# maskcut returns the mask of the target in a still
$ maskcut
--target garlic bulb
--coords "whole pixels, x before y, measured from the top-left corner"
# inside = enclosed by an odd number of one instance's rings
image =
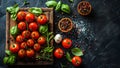
[[[54,38],[54,39],[56,43],[60,43],[62,40],[62,35],[60,34],[56,34]]]

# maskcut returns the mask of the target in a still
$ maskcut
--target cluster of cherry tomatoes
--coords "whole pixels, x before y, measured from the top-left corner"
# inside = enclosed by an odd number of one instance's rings
[[[40,51],[42,44],[43,46],[46,42],[46,38],[40,34],[39,30],[38,32],[40,25],[42,25],[46,24],[48,20],[46,16],[47,15],[41,14],[43,15],[36,16],[33,14],[29,12],[25,11],[19,11],[17,14],[17,27],[20,31],[15,38],[16,42],[15,40],[15,43],[11,44],[9,48],[12,53],[14,53],[19,54],[17,55],[21,58],[26,57],[26,56],[30,58],[35,56],[36,52]]]
[[[68,38],[66,38],[62,40],[62,46],[67,49],[69,49],[72,45],[72,40]],[[59,59],[63,57],[64,53],[64,52],[61,48],[57,48],[56,50],[55,48],[54,55],[55,57]],[[80,65],[82,61],[81,57],[77,56],[74,56],[71,61],[74,66],[79,66]]]

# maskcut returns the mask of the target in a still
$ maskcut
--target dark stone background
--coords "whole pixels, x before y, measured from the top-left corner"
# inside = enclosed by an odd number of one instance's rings
[[[60,12],[54,12],[54,21],[55,25],[54,28],[55,34],[58,33],[62,34],[64,38],[65,37],[70,37],[73,41],[73,47],[79,47],[84,51],[83,62],[80,67],[83,68],[120,68],[120,58],[119,60],[120,54],[120,15],[120,0],[86,0],[90,2],[93,8],[92,12],[89,16],[85,17],[79,15],[76,9],[77,5],[81,0],[74,0],[74,3],[71,3],[67,0],[62,0],[63,3],[66,3],[70,5],[71,9],[71,14],[63,14]],[[11,6],[17,3],[20,7],[46,7],[44,3],[48,0],[26,0],[31,3],[30,4],[26,6],[23,5],[24,0],[0,0],[0,68],[8,68],[9,66],[4,65],[2,62],[2,60],[5,54],[4,52],[5,46],[5,38],[6,12],[6,7]],[[74,23],[75,27],[74,28],[71,32],[67,33],[64,33],[60,32],[57,26],[58,21],[63,17],[68,17],[72,19]],[[64,58],[59,60],[55,58],[55,62],[53,66],[57,68],[61,68],[60,63],[61,63],[67,66],[66,68],[74,68],[71,63],[70,63]],[[59,45],[55,44],[56,47],[60,47],[64,49],[66,51],[59,43]],[[52,66],[40,66],[48,68],[50,67],[52,68]],[[39,66],[36,66],[33,68],[37,67],[39,68]],[[17,66],[18,67],[24,67],[22,66]],[[15,65],[15,68],[17,67]]]

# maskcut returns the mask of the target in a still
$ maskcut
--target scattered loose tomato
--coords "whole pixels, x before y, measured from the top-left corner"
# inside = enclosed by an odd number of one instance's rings
[[[34,31],[31,33],[31,37],[34,39],[38,39],[40,35],[38,31]]]
[[[26,29],[26,23],[24,22],[19,22],[18,25],[18,29],[22,31]]]
[[[25,20],[26,12],[23,11],[19,11],[17,14],[17,18],[20,22],[21,21]]]
[[[31,31],[26,30],[22,32],[22,36],[25,38],[29,38],[31,33],[29,32]]]
[[[59,59],[63,57],[64,53],[62,49],[61,48],[57,48],[54,52],[54,56]]]
[[[31,47],[34,45],[34,40],[30,39],[27,40],[27,44],[30,48]]]
[[[46,38],[44,36],[40,36],[37,41],[38,41],[39,44],[42,45],[46,43]]]
[[[72,40],[68,38],[64,39],[62,42],[62,46],[65,48],[70,48],[72,45]]]
[[[24,49],[20,49],[18,52],[18,56],[21,58],[25,57],[26,55],[26,51]]]
[[[47,19],[46,15],[40,15],[39,17],[38,15],[37,22],[42,25],[47,23]]]
[[[28,14],[26,15],[25,20],[29,23],[34,21],[35,19],[35,18],[34,14],[30,13],[26,13]]]
[[[26,42],[22,42],[20,46],[21,49],[26,49],[27,47],[27,43]]]
[[[34,50],[32,49],[28,49],[26,52],[26,56],[30,58],[34,56],[35,54]]]
[[[16,38],[16,42],[20,43],[23,42],[24,38],[22,35],[18,35]]]
[[[40,44],[37,43],[33,45],[35,46],[33,47],[35,51],[39,51],[41,47]]]
[[[32,31],[36,31],[38,28],[38,26],[36,22],[33,22],[29,24],[29,29]]]
[[[81,57],[77,56],[74,56],[72,59],[72,64],[75,66],[79,66],[80,65],[82,61]]]
[[[17,53],[19,50],[19,44],[15,43],[13,44],[11,44],[9,48],[12,53]]]

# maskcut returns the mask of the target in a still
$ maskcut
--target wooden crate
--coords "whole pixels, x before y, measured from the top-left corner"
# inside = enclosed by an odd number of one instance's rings
[[[10,17],[10,15],[7,11],[6,14],[6,47],[5,47],[7,51],[9,49],[9,45],[15,42],[15,38],[14,40],[13,36],[10,35],[10,28],[15,25],[16,25],[16,21],[13,21]],[[14,64],[17,65],[52,65],[53,63],[53,56],[51,59],[52,61],[51,62],[45,61],[37,60],[33,62],[27,62],[19,61],[19,60]],[[44,15],[45,13],[48,19],[48,23],[50,23],[49,28],[50,32],[53,32],[53,8],[42,8]],[[20,8],[20,10],[26,11],[30,8]],[[52,44],[53,40],[51,43],[53,46],[53,42]]]

